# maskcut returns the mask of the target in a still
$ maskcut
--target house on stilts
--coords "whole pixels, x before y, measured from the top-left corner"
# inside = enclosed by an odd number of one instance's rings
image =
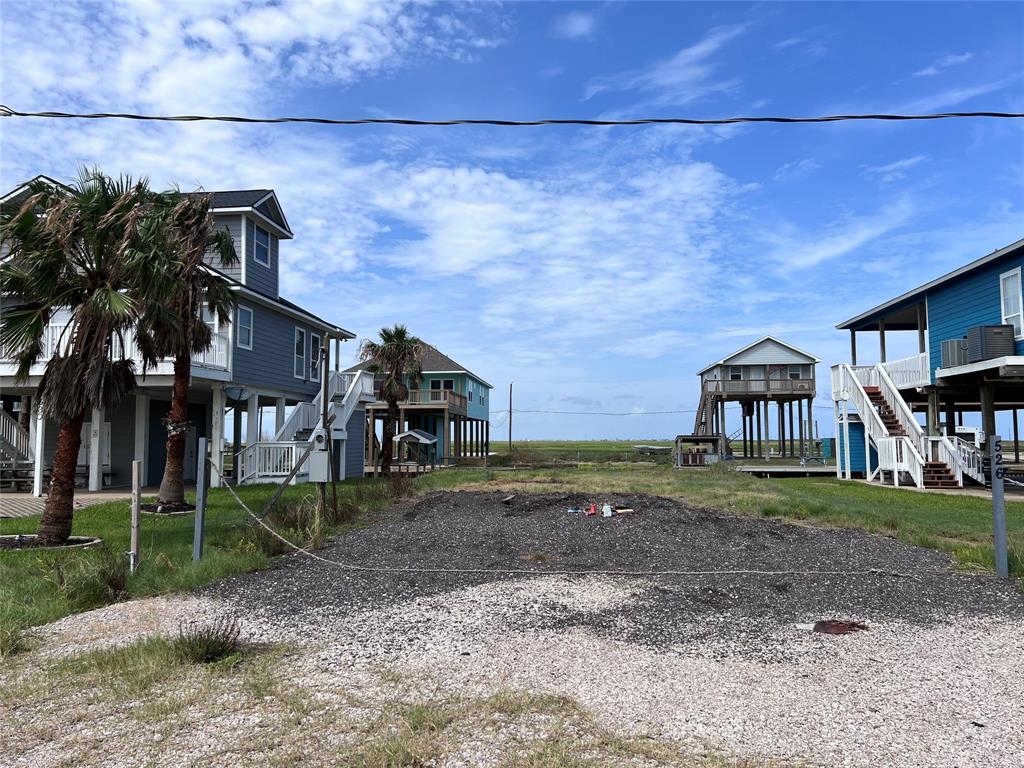
[[[701,395],[692,435],[680,435],[676,441],[676,463],[680,465],[703,464],[707,446],[712,446],[720,457],[734,451],[731,445],[738,440],[741,444],[743,457],[767,459],[771,457],[770,441],[777,441],[776,455],[784,457],[807,455],[813,442],[813,401],[816,394],[815,368],[820,359],[770,335],[766,336],[711,364],[699,372],[701,380]],[[741,426],[730,434],[727,428],[727,403],[739,403]],[[771,414],[772,403],[775,407],[774,419]]]
[[[219,471],[212,473],[211,483],[280,483],[289,476],[324,419],[323,397],[326,390],[338,479],[362,475],[364,408],[372,398],[372,375],[339,371],[340,344],[356,336],[280,295],[281,243],[294,237],[275,192],[267,188],[210,192],[212,214],[218,228],[230,232],[239,261],[222,272],[238,302],[230,322],[221,325],[215,317],[204,317],[212,332],[213,343],[208,351],[193,355],[188,399],[190,424],[186,436],[185,481],[196,481],[199,437],[208,437],[210,458]],[[136,391],[115,409],[92,408],[84,424],[77,473],[79,485],[90,490],[130,486],[133,459],[142,462],[143,485],[158,485],[164,472],[167,431],[164,420],[170,409],[173,361],[167,360],[143,373],[141,355],[133,338],[126,338],[114,349],[135,360],[138,372]],[[47,362],[66,340],[67,311],[55,313],[44,332],[42,354],[25,381],[16,380],[16,365],[8,352],[0,347],[0,489],[32,491],[37,497],[45,491],[59,426],[30,405]],[[0,205],[19,205],[30,195],[28,182],[0,198]],[[19,304],[18,296],[0,296],[0,311]],[[305,480],[306,471],[301,467],[292,482]],[[233,428],[226,434],[227,414],[232,416]],[[34,181],[57,185],[53,180],[38,176]]]
[[[490,434],[489,411],[491,384],[429,344],[425,344],[421,360],[421,375],[417,381],[406,381],[408,395],[399,405],[398,434],[407,438],[410,432],[435,437],[438,441],[430,447],[432,463],[449,464],[461,458],[476,458],[488,455]],[[367,473],[374,473],[380,464],[382,423],[388,406],[380,396],[381,374],[375,374],[372,401],[365,405],[365,465]],[[391,449],[396,460],[412,459],[402,455],[403,447],[407,452],[414,443],[402,438]],[[370,375],[372,363],[362,362],[347,369],[344,373]]]
[[[984,437],[995,434],[999,413],[1015,448],[1003,456],[1014,460],[1010,474],[1019,473],[1018,410],[1024,406],[1024,304],[1021,275],[1024,268],[1024,240],[1020,240],[859,314],[836,326],[851,333],[851,362],[832,366],[831,373],[838,451],[837,476],[848,479],[858,477],[920,487],[955,487],[988,481],[988,450]],[[894,361],[886,355],[886,338],[896,331],[916,334],[918,353]],[[858,335],[878,333],[879,362],[867,365],[858,359]],[[964,414],[980,414],[980,430],[966,430],[963,424]]]

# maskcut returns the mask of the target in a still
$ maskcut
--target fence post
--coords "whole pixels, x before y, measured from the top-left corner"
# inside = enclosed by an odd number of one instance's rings
[[[141,468],[142,462],[135,459],[132,463],[131,528],[130,537],[129,568],[131,573],[135,572],[139,564],[139,536],[141,505]]]
[[[1001,438],[997,435],[991,435],[988,439],[988,443],[991,466],[991,477],[994,527],[994,550],[996,571],[997,575],[1003,578],[1008,578],[1008,565],[1007,536],[1004,493],[1004,483],[1005,467],[1003,459]]]
[[[207,438],[201,436],[198,440],[198,456],[196,498],[196,509],[194,527],[193,561],[198,561],[202,558],[204,530],[204,521],[207,498],[208,479],[209,475],[207,451]]]

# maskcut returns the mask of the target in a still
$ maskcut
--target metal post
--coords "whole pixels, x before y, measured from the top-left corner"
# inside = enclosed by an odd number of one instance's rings
[[[193,561],[198,561],[202,558],[204,531],[204,522],[207,499],[208,480],[209,476],[207,438],[201,436],[198,440],[198,457],[196,495],[196,506],[194,528]]]
[[[1004,483],[1005,467],[1003,459],[1002,441],[998,435],[990,435],[988,439],[989,454],[991,458],[991,475],[993,510],[994,526],[994,550],[996,571],[997,575],[1003,578],[1008,578],[1008,565],[1007,536],[1004,493]]]
[[[129,568],[131,573],[135,572],[139,564],[139,536],[141,505],[142,473],[142,462],[135,459],[132,463],[131,526],[129,560]]]

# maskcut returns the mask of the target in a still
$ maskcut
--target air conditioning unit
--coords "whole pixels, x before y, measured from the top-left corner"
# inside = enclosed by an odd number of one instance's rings
[[[959,339],[950,339],[941,341],[941,367],[946,368],[955,367],[967,364],[967,341],[964,337]]]
[[[1005,356],[1012,356],[1015,351],[1014,329],[1013,325],[983,325],[967,329],[967,363],[973,363]]]

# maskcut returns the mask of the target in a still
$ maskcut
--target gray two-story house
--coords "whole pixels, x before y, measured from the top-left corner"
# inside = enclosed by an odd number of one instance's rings
[[[373,389],[370,376],[365,384],[335,370],[342,343],[355,335],[280,296],[281,243],[294,237],[273,189],[210,192],[215,223],[231,233],[239,261],[227,271],[215,264],[231,282],[238,299],[234,317],[225,327],[209,318],[214,341],[210,350],[193,358],[185,471],[187,481],[196,478],[198,438],[209,439],[211,460],[236,482],[279,481],[288,475],[318,421],[324,376],[335,417],[332,433],[338,449],[337,476],[361,475],[364,413],[360,388]],[[130,485],[132,460],[141,460],[144,485],[158,484],[163,474],[167,433],[163,421],[169,410],[173,361],[167,360],[137,377],[138,387],[114,412],[93,409],[84,426],[79,463],[80,483],[92,490]],[[23,414],[68,317],[58,315],[52,319],[45,338],[44,355],[25,382],[15,382],[13,362],[0,351],[0,389],[4,393],[0,415],[0,453],[8,486],[20,480],[40,495],[53,453],[58,426],[37,413]],[[348,422],[354,426],[358,456],[345,463]],[[335,371],[320,370],[320,348],[327,344]],[[3,203],[14,203],[29,192],[25,184],[2,198]],[[215,471],[211,481],[218,486],[221,477]],[[232,422],[231,434],[225,434],[225,423]],[[224,461],[226,452],[234,453],[233,461]]]

